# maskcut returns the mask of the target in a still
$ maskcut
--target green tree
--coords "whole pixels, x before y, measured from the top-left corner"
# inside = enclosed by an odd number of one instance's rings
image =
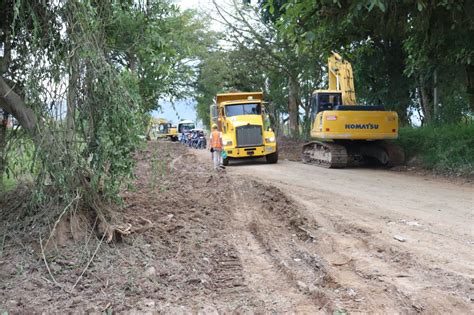
[[[315,43],[321,51],[337,50],[354,63],[356,85],[360,99],[369,103],[381,103],[391,109],[397,110],[403,122],[407,122],[409,109],[420,107],[426,122],[439,119],[438,104],[446,104],[453,100],[448,96],[440,95],[440,91],[447,90],[442,86],[449,86],[454,76],[459,84],[457,95],[462,97],[458,100],[457,113],[463,113],[467,102],[471,103],[472,80],[471,63],[473,49],[471,41],[467,40],[474,29],[472,16],[473,10],[472,1],[407,1],[379,0],[337,1],[322,0],[316,1],[277,0],[260,2],[265,14],[276,21],[279,31],[287,34],[297,46],[311,46]]]
[[[58,204],[79,203],[85,208],[92,208],[104,223],[112,220],[113,201],[118,201],[118,191],[130,175],[133,167],[132,155],[140,144],[140,136],[143,132],[146,112],[157,107],[159,97],[184,95],[194,76],[193,67],[188,63],[193,57],[191,49],[205,31],[193,12],[181,12],[166,0],[154,1],[112,1],[74,0],[65,2],[18,0],[0,1],[0,44],[2,48],[0,80],[0,108],[18,120],[24,133],[16,133],[33,140],[36,165],[30,169],[35,177],[35,206],[50,202]],[[18,153],[12,145],[2,147],[2,165],[8,167],[8,155]]]

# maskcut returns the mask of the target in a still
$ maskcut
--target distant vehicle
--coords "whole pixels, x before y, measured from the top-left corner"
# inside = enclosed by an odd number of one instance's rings
[[[151,118],[149,123],[146,137],[148,140],[157,139],[168,139],[174,141],[178,140],[176,129],[176,127],[173,127],[171,123],[165,119],[161,118]]]
[[[205,149],[207,146],[207,142],[204,130],[200,129],[191,129],[189,133],[190,137],[188,145],[194,148],[199,149]]]
[[[194,122],[190,120],[186,120],[184,119],[180,121],[179,121],[177,125],[177,134],[181,134],[186,133],[186,132],[196,128]]]

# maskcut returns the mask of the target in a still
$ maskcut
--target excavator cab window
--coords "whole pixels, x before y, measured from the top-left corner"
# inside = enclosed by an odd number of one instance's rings
[[[312,112],[312,118],[314,121],[314,117],[320,112],[328,110],[333,110],[335,106],[342,105],[341,97],[341,93],[314,93],[311,100]]]
[[[160,134],[164,134],[168,132],[168,124],[160,124],[159,127],[159,132]]]

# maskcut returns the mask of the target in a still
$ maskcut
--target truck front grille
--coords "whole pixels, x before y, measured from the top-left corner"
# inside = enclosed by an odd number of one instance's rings
[[[239,147],[259,146],[263,145],[262,128],[258,125],[248,125],[244,126],[236,127],[237,145]]]

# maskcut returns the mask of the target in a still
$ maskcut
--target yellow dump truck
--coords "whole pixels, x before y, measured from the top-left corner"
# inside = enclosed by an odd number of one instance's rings
[[[222,134],[223,143],[227,156],[223,161],[224,165],[228,165],[230,159],[238,159],[250,157],[265,157],[268,163],[277,163],[278,159],[278,153],[275,135],[269,126],[268,118],[265,112],[262,92],[243,92],[239,93],[225,93],[216,95],[215,104],[210,107],[211,125],[215,123]]]

